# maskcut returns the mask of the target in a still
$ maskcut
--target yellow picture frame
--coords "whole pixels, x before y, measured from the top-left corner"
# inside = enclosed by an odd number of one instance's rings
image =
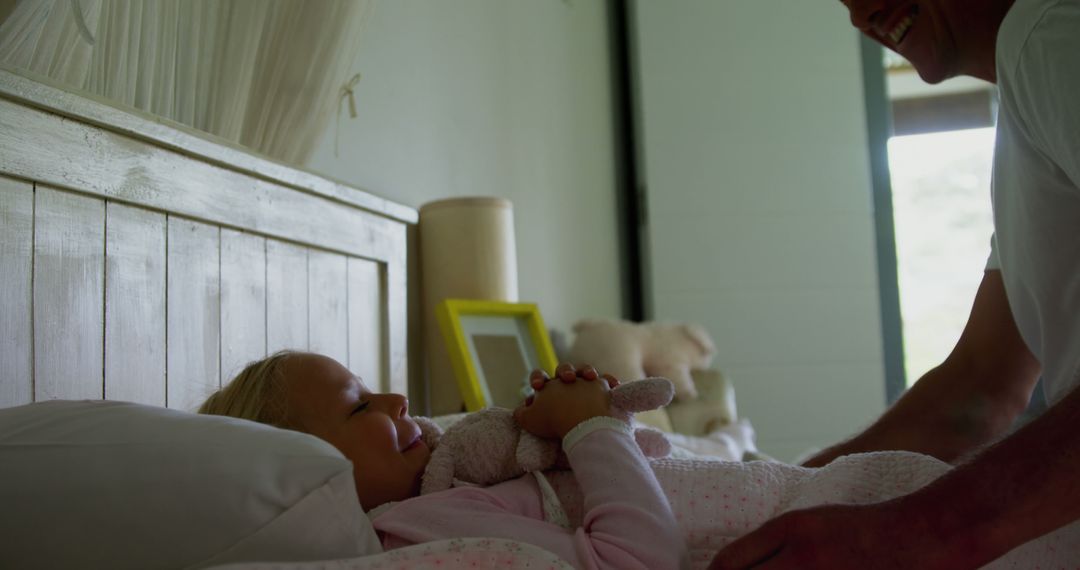
[[[437,321],[445,341],[450,362],[467,410],[476,411],[490,406],[515,407],[529,390],[528,375],[534,368],[541,368],[553,375],[557,360],[540,312],[536,304],[459,299],[446,299],[436,307]]]

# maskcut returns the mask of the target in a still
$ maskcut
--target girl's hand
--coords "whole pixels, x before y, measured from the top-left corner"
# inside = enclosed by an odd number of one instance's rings
[[[530,376],[530,381],[535,393],[513,412],[515,419],[522,428],[538,437],[550,439],[561,439],[581,422],[593,417],[610,415],[610,390],[618,385],[618,380],[609,375],[600,376],[593,367],[587,365],[578,370],[570,363],[563,363],[556,368],[555,379],[550,379],[543,370],[535,370]]]

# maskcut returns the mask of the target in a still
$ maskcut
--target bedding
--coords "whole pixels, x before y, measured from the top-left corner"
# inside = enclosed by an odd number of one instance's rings
[[[687,541],[693,568],[705,568],[718,550],[770,519],[785,512],[829,503],[860,504],[879,502],[911,492],[929,483],[946,472],[951,466],[932,457],[906,452],[877,452],[843,457],[823,468],[811,469],[776,462],[756,461],[742,463],[695,460],[663,459],[652,462],[654,469]],[[1074,567],[1080,556],[1080,523],[1075,523],[1022,546],[986,567],[994,569]],[[560,496],[572,524],[580,520],[580,497],[570,474],[560,473],[553,476],[552,485]]]
[[[306,560],[377,553],[377,540],[356,504],[350,463],[328,445],[310,436],[177,411],[196,407],[247,362],[284,348],[316,350],[336,357],[383,392],[416,393],[415,408],[423,408],[424,385],[408,342],[419,280],[409,273],[417,211],[369,192],[277,163],[154,117],[87,98],[37,78],[0,68],[0,292],[0,363],[4,363],[0,386],[0,568],[160,568],[199,567],[239,560]],[[57,399],[97,399],[97,403],[47,402]],[[149,406],[99,402],[103,399],[135,401]]]
[[[520,542],[486,538],[467,538],[440,541],[415,545],[390,551],[380,555],[360,558],[329,560],[314,562],[232,564],[214,567],[213,570],[420,570],[442,570],[464,568],[471,570],[513,570],[518,569],[541,570],[573,570],[573,567],[541,548]]]
[[[733,423],[724,425],[704,435],[694,436],[677,433],[668,433],[664,434],[672,446],[671,457],[679,459],[710,459],[718,461],[739,461],[759,455],[755,443],[755,431],[747,418],[741,418]]]
[[[926,456],[904,452],[882,452],[844,457],[826,467],[815,470],[780,463],[759,461],[741,463],[703,460],[667,459],[653,461],[654,470],[671,504],[690,551],[692,568],[705,568],[719,549],[769,519],[786,511],[827,503],[863,504],[885,500],[914,490],[936,479],[950,469],[947,464]],[[230,570],[314,570],[318,568],[360,570],[383,568],[428,568],[465,567],[522,569],[527,568],[561,568],[556,562],[544,562],[534,548],[525,544],[485,539],[465,539],[417,545],[371,557],[318,562],[279,564],[239,564],[226,567]],[[991,569],[1073,567],[1080,556],[1080,524],[1075,523],[1018,548],[986,567]],[[573,525],[581,521],[581,498],[570,472],[551,472],[548,476]],[[499,555],[505,549],[521,552],[522,556]]]
[[[0,558],[1,568],[194,568],[241,560],[299,560],[354,556],[382,552],[375,534],[359,506],[352,476],[352,464],[330,445],[313,436],[231,418],[208,416],[121,402],[87,401],[52,401],[0,410],[0,458],[4,483],[0,488],[0,536],[4,537]]]

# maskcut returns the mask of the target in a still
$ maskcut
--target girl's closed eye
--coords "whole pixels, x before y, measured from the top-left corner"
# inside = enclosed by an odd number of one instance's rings
[[[369,401],[362,401],[349,413],[350,417],[366,409],[369,405]]]

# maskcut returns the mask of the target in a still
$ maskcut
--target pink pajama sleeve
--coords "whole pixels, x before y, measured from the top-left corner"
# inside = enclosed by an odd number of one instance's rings
[[[567,454],[583,494],[585,511],[581,527],[569,531],[545,520],[539,486],[531,475],[486,488],[461,487],[403,501],[373,519],[373,523],[387,549],[430,541],[461,537],[490,537],[516,540],[539,546],[557,555],[578,568],[601,569],[675,569],[686,565],[686,548],[669,505],[649,465],[637,446],[629,429],[602,423],[582,432],[567,447]]]

